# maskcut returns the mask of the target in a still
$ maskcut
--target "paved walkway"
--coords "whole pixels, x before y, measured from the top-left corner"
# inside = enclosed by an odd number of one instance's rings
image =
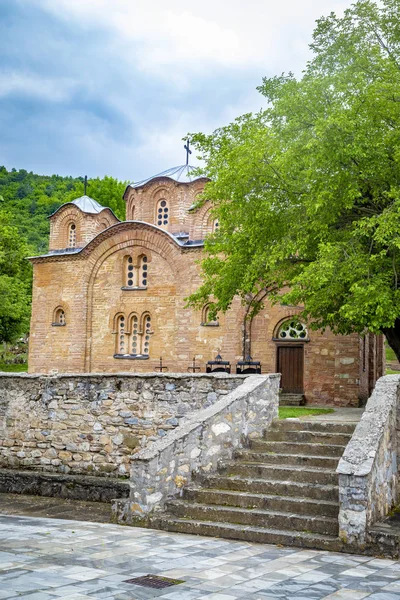
[[[11,598],[34,600],[64,599],[69,600],[91,600],[95,599],[140,600],[155,598],[174,600],[234,600],[238,598],[249,600],[289,599],[294,600],[359,600],[366,598],[373,600],[400,600],[400,562],[367,557],[238,542],[105,524],[42,518],[0,515],[0,599]],[[148,573],[184,580],[181,584],[159,590],[145,588],[125,581]]]

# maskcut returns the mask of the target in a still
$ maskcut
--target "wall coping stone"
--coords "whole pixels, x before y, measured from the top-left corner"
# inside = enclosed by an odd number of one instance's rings
[[[379,379],[371,396],[368,401],[364,412],[340,460],[336,471],[339,476],[339,535],[342,541],[360,551],[364,549],[371,540],[370,530],[374,523],[383,519],[399,500],[399,479],[400,390],[400,375],[388,375]]]
[[[400,391],[400,375],[388,375],[379,379],[362,415],[361,419],[358,423],[351,439],[347,445],[338,465],[336,472],[339,474],[361,476],[367,476],[372,470],[374,461],[378,448],[379,442],[382,436],[387,423],[390,412],[397,406],[397,395]]]
[[[126,372],[110,373],[61,373],[47,374],[13,373],[0,371],[0,378],[33,379],[38,379],[42,378],[51,380],[65,378],[85,378],[89,379],[98,377],[111,379],[121,377],[128,377],[142,379],[147,379],[156,377],[162,379],[166,379],[170,378],[175,379],[190,379],[194,378],[199,379],[240,379],[245,379],[251,377],[251,375],[228,374],[219,372],[215,373],[161,373],[157,372],[139,373]],[[269,377],[279,376],[279,374],[273,375]]]

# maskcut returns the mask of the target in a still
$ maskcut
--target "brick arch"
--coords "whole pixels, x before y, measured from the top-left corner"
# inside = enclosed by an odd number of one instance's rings
[[[158,228],[141,222],[129,222],[116,225],[97,236],[97,244],[90,243],[91,249],[86,253],[88,257],[89,274],[87,289],[86,341],[85,360],[85,372],[91,372],[91,349],[93,310],[94,286],[97,275],[101,267],[108,258],[119,251],[128,249],[133,246],[139,246],[165,259],[176,279],[179,269],[179,259],[182,255],[181,249],[171,236]],[[108,234],[112,231],[112,235]]]
[[[210,213],[213,207],[210,201],[206,201],[193,215],[193,237],[203,239],[205,238],[207,234],[212,232],[212,229],[209,223],[210,217]]]
[[[60,212],[58,212],[52,224],[53,231],[52,232],[52,246],[56,245],[60,248],[66,248],[68,245],[68,227],[71,222],[75,223],[77,228],[76,233],[77,245],[79,245],[82,239],[82,225],[84,217],[82,211],[78,208],[72,205],[66,205],[64,209],[61,206]]]
[[[282,325],[287,321],[292,319],[296,319],[302,323],[307,327],[307,331],[308,333],[308,328],[306,323],[303,319],[299,318],[299,314],[301,310],[300,308],[296,310],[294,307],[287,308],[285,312],[287,311],[286,315],[279,318],[272,326],[270,332],[272,328],[272,338],[277,340],[279,331]]]

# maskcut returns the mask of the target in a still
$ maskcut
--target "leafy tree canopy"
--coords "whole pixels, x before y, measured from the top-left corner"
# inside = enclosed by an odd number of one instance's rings
[[[12,227],[10,216],[0,210],[0,342],[13,342],[17,338],[27,332],[29,325],[31,293],[31,266],[26,259],[29,251],[27,244],[20,236],[16,227]]]
[[[266,108],[256,115],[248,114],[209,135],[197,134],[192,137],[206,165],[205,174],[213,180],[206,186],[205,197],[211,201],[220,225],[219,231],[206,242],[207,256],[203,262],[204,284],[190,299],[192,305],[199,306],[212,295],[216,299],[216,310],[226,310],[236,294],[246,297],[262,289],[275,290],[291,286],[284,299],[288,302],[304,305],[304,314],[315,328],[331,327],[335,333],[365,332],[366,328],[374,332],[384,332],[390,344],[400,358],[400,77],[400,4],[398,0],[367,1],[359,0],[340,18],[333,14],[318,20],[311,46],[312,56],[300,79],[290,74],[264,79],[259,89],[266,100]],[[271,291],[273,297],[283,293]]]
[[[83,178],[36,175],[23,169],[7,171],[5,167],[0,167],[0,342],[13,342],[20,336],[29,331],[29,324],[32,280],[30,263],[25,259],[30,256],[47,252],[49,236],[49,216],[63,204],[84,195]],[[125,220],[125,204],[122,197],[127,184],[106,176],[102,179],[89,179],[87,193],[105,207],[109,206],[120,220]]]
[[[83,178],[62,177],[57,175],[47,176],[37,175],[22,169],[18,171],[14,169],[10,171],[0,165],[0,210],[6,211],[22,236],[26,238],[34,254],[44,253],[48,250],[49,228],[48,216],[63,204],[71,201],[83,195],[84,191]],[[101,179],[97,178],[88,180],[87,194],[104,206],[112,209],[118,218],[125,220],[125,204],[122,196],[128,183],[118,181],[111,177],[106,176]]]

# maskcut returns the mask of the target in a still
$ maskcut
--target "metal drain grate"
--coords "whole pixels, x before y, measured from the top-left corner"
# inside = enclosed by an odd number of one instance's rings
[[[145,587],[157,589],[161,589],[180,584],[185,582],[182,580],[177,580],[150,574],[148,575],[131,579],[124,581],[124,583],[129,583],[134,584]]]

